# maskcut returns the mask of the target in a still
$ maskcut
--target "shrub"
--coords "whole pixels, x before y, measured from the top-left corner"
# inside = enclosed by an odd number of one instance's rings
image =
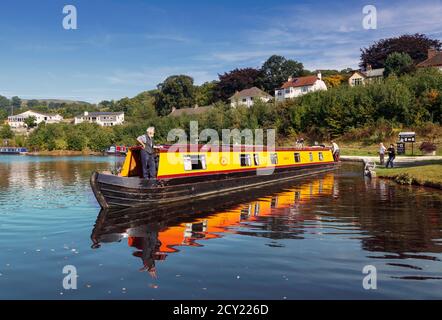
[[[4,124],[0,129],[0,138],[3,139],[12,139],[14,136],[14,134],[11,128],[8,124]]]
[[[433,152],[437,150],[437,147],[435,143],[429,142],[424,142],[420,145],[419,149],[420,151],[425,153],[429,153]]]
[[[414,180],[408,173],[400,173],[400,174],[396,176],[394,180],[398,183],[401,184],[405,185],[409,185],[413,184]]]

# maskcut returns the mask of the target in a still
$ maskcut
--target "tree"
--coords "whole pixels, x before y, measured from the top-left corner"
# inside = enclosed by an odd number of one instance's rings
[[[4,108],[9,106],[10,104],[10,103],[9,99],[1,95],[0,96],[0,108]]]
[[[436,49],[440,49],[442,45],[442,42],[436,39],[429,39],[426,35],[417,33],[413,35],[402,35],[402,36],[384,39],[376,42],[367,48],[361,49],[361,58],[360,67],[366,67],[369,63],[374,68],[381,68],[385,66],[385,62],[389,54],[396,52],[403,52],[408,54],[413,60],[415,64],[427,59],[428,49],[432,47]]]
[[[4,124],[0,129],[0,138],[3,139],[12,139],[14,137],[14,133],[11,129],[11,128],[8,124]]]
[[[200,105],[201,106],[206,106],[214,103],[216,99],[216,95],[215,97],[216,91],[217,83],[214,81],[210,82],[206,82],[204,83],[200,86],[196,87],[196,93],[195,100],[196,104]]]
[[[87,140],[85,136],[81,134],[76,134],[78,135],[71,134],[73,135],[68,135],[67,140],[67,148],[70,150],[82,151],[83,150],[86,148]]]
[[[29,109],[30,109],[39,105],[40,104],[38,100],[34,99],[30,100],[28,100],[26,104]]]
[[[396,74],[394,75],[400,76],[404,74],[409,73],[414,69],[413,61],[410,56],[406,53],[401,53],[395,52],[387,56],[385,63],[385,67],[384,74],[385,78],[391,74]]]
[[[290,77],[295,77],[302,76],[304,72],[303,64],[294,60],[288,60],[282,56],[274,55],[267,59],[264,63],[261,68],[263,87],[268,92],[273,93],[275,89],[279,87]]]
[[[227,101],[236,91],[240,91],[251,87],[256,86],[260,87],[261,71],[253,68],[245,68],[243,69],[235,69],[229,72],[219,76],[219,81],[216,90],[217,94],[217,98],[223,101]]]
[[[0,107],[0,120],[3,120],[7,118],[8,116],[8,111],[7,113],[6,109],[1,109]]]
[[[155,106],[158,114],[163,116],[169,114],[174,106],[177,109],[181,108],[192,107],[195,102],[195,88],[193,84],[193,78],[185,75],[174,75],[169,77],[162,83],[158,84],[158,92],[156,97]]]
[[[32,128],[36,126],[37,125],[36,122],[36,117],[34,116],[30,116],[26,118],[25,117],[24,122],[28,128]]]
[[[14,108],[20,108],[22,102],[20,98],[16,96],[15,96],[11,98],[11,103]]]

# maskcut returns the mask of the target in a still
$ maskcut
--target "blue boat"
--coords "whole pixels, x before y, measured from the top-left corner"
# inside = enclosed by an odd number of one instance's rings
[[[0,154],[24,154],[28,152],[29,151],[25,148],[21,147],[0,147]]]

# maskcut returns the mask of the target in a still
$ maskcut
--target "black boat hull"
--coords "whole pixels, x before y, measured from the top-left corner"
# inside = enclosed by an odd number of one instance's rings
[[[143,207],[158,204],[168,204],[176,202],[187,201],[190,199],[215,197],[245,189],[264,188],[267,186],[289,181],[301,177],[314,175],[332,170],[338,167],[336,163],[276,169],[273,173],[267,175],[259,174],[255,171],[226,174],[219,174],[211,176],[200,176],[175,179],[153,180],[141,179],[137,177],[122,177],[94,172],[91,177],[91,186],[96,197],[102,208]]]

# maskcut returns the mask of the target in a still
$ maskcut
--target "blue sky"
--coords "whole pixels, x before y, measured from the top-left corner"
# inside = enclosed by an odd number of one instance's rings
[[[0,21],[0,94],[10,97],[16,95],[25,98],[61,98],[98,102],[105,99],[119,99],[126,96],[131,97],[142,91],[154,88],[170,74],[186,74],[192,76],[197,84],[216,79],[218,74],[239,67],[259,67],[271,54],[279,54],[303,62],[307,69],[342,69],[348,67],[356,68],[359,60],[359,49],[381,38],[419,32],[442,40],[442,0],[400,1],[343,1],[334,4],[326,0],[307,1],[291,0],[236,0],[183,0],[179,1],[133,0],[93,0],[71,1],[48,0],[36,1],[11,0],[1,2]],[[362,26],[362,8],[368,4],[376,5],[379,22],[376,30],[365,30]],[[66,4],[75,5],[78,11],[78,30],[64,30],[62,26],[63,15],[62,10]]]

